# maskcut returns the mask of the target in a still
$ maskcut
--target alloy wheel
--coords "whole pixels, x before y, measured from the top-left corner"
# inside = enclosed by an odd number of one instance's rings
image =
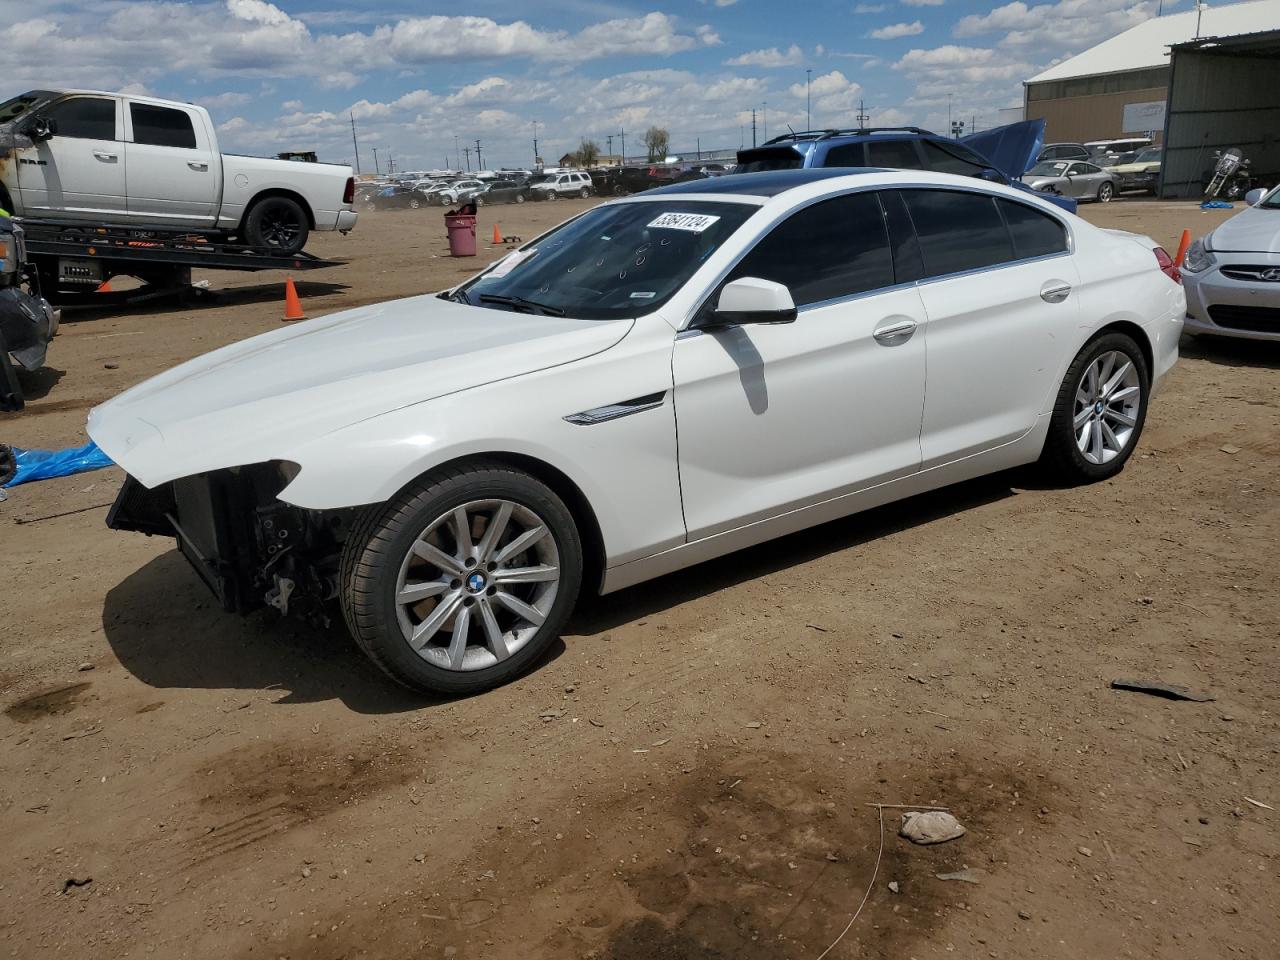
[[[1088,462],[1100,465],[1111,461],[1125,450],[1137,425],[1141,402],[1141,382],[1136,364],[1121,351],[1109,351],[1096,358],[1085,370],[1077,387],[1074,406],[1073,427],[1077,446],[1081,454]]]
[[[453,671],[472,671],[494,666],[512,656],[532,639],[552,610],[561,580],[559,551],[548,524],[530,508],[510,500],[494,499],[467,502],[438,517],[418,535],[401,564],[396,587],[396,613],[405,640],[418,655],[436,667]]]
[[[289,209],[273,209],[263,216],[261,230],[263,239],[268,246],[286,248],[292,245],[299,235],[301,225]]]
[[[1098,194],[1098,200],[1104,203],[1108,202],[1113,198],[1114,189],[1112,185],[1108,183],[1105,183],[1100,186]]]

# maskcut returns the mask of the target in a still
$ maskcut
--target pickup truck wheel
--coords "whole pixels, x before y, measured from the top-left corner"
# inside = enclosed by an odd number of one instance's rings
[[[358,521],[344,547],[340,576],[342,607],[352,635],[368,656],[395,680],[413,689],[457,695],[480,692],[513,680],[537,661],[558,635],[576,601],[582,577],[582,544],[571,513],[553,490],[526,473],[495,463],[441,471],[428,475],[387,504],[374,506]]]
[[[245,232],[247,243],[251,246],[275,253],[292,254],[302,250],[308,238],[309,229],[306,213],[296,201],[286,197],[268,197],[254,205],[247,216]]]

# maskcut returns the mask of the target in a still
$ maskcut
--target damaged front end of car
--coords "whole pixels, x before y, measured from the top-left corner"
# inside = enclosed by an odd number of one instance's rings
[[[31,286],[22,228],[8,216],[0,215],[0,410],[12,412],[23,409],[25,400],[15,369],[31,372],[44,366],[48,345],[57,331],[60,313],[40,296],[23,288],[23,284]]]
[[[327,625],[330,602],[336,597],[342,546],[348,535],[354,510],[307,510],[282,502],[277,496],[298,472],[296,464],[274,461],[212,471],[167,482],[150,489],[129,475],[107,517],[109,528],[175,538],[180,551],[227,612],[246,614],[264,606]]]

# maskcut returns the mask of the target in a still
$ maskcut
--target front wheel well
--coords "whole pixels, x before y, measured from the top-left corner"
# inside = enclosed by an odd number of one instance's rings
[[[566,505],[578,527],[583,547],[583,585],[594,584],[597,593],[602,585],[606,562],[602,532],[594,510],[578,485],[562,471],[543,460],[527,455],[505,452],[468,455],[438,464],[423,476],[442,470],[454,470],[477,466],[498,464],[519,470],[532,476],[552,489]],[[421,476],[411,482],[422,480]]]
[[[300,205],[307,217],[309,229],[315,229],[316,225],[314,213],[309,204],[301,195],[293,191],[281,188],[273,188],[261,192],[255,195],[246,206],[239,228],[243,230],[253,209],[264,200],[274,197],[282,197],[292,200]]]

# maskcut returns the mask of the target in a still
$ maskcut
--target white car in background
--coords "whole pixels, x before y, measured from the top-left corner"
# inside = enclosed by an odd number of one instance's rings
[[[548,174],[544,175],[544,179],[531,181],[529,185],[532,198],[540,200],[553,200],[563,197],[590,197],[595,191],[589,174],[579,171]]]
[[[1245,197],[1249,206],[1191,245],[1182,266],[1188,304],[1186,326],[1187,332],[1259,340],[1280,341],[1280,187],[1267,191],[1260,189],[1252,191]]]
[[[1061,481],[1088,482],[1116,476],[1137,446],[1153,390],[1175,363],[1186,303],[1170,258],[1148,238],[1097,228],[1024,191],[969,178],[921,171],[829,169],[767,172],[688,182],[596,206],[517,249],[451,291],[340,312],[232,344],[134,387],[90,412],[89,434],[129,475],[107,520],[113,528],[170,536],[228,610],[316,611],[337,597],[355,640],[386,673],[408,687],[465,694],[509,681],[533,664],[557,636],[582,589],[607,593],[812,525],[969,478],[1039,460]]]

